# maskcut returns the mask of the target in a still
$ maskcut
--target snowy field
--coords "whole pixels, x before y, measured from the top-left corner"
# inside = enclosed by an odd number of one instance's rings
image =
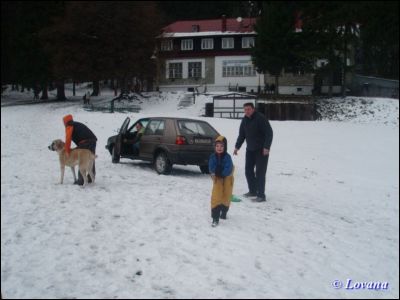
[[[145,116],[182,116],[205,119],[228,138],[228,152],[232,153],[240,122],[236,120],[198,117],[204,113],[204,103],[211,98],[201,95],[192,107],[177,109],[182,93],[150,99],[142,104],[141,113],[105,113],[83,111],[80,102],[54,103],[1,107],[1,290],[4,298],[399,298],[399,101],[390,99],[358,99],[346,101],[346,108],[369,104],[373,113],[363,114],[355,108],[355,117],[312,122],[272,121],[274,135],[267,175],[267,203],[256,203],[246,200],[231,205],[227,220],[222,220],[217,228],[211,228],[210,207],[211,180],[194,166],[177,166],[170,176],[157,175],[149,163],[122,159],[120,164],[112,164],[110,155],[104,147],[109,136],[114,135],[126,116],[136,119]],[[60,173],[57,155],[46,148],[53,139],[64,138],[63,116],[69,113],[92,129],[98,138],[95,184],[84,189],[75,185],[68,169],[63,185],[58,184]],[[240,195],[248,191],[244,173],[245,144],[237,156],[233,158],[236,168],[234,193]],[[387,289],[375,290],[359,288],[358,282],[388,282]],[[333,287],[336,279],[346,285],[339,289]]]

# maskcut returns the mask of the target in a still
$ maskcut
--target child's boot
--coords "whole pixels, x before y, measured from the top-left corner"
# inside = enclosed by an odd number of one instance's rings
[[[221,205],[221,213],[220,218],[226,220],[227,218],[227,213],[229,209],[230,208],[224,205]]]
[[[212,227],[216,227],[219,223],[219,220],[215,218],[214,220],[213,218]]]
[[[219,222],[220,212],[220,206],[218,206],[212,209],[212,219],[213,217],[212,227],[216,227],[217,226]]]

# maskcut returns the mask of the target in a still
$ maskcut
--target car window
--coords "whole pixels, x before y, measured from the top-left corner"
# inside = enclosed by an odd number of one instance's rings
[[[135,123],[129,128],[128,132],[133,133],[137,131],[136,126],[137,122]],[[146,127],[149,122],[149,120],[143,119],[145,120],[140,120],[141,124],[142,122],[143,128],[147,128]]]
[[[164,135],[165,123],[165,121],[163,120],[152,120],[148,125],[146,128],[144,135]]]
[[[191,121],[181,120],[183,121],[178,121],[178,127],[181,134],[193,135],[197,135],[212,136],[217,135],[217,133],[208,123],[202,122]]]
[[[124,134],[125,133],[130,121],[130,119],[128,116],[124,121],[119,131],[119,132]]]

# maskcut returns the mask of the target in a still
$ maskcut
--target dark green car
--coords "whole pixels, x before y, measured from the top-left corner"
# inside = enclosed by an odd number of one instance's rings
[[[210,124],[204,121],[192,119],[163,117],[145,118],[140,119],[130,125],[130,118],[127,116],[120,129],[118,135],[112,136],[108,139],[106,147],[111,154],[113,163],[118,163],[121,158],[128,158],[153,162],[156,171],[160,174],[170,174],[173,164],[182,165],[198,165],[202,173],[208,173],[208,160],[210,156],[214,151],[214,141],[219,134]],[[130,141],[134,140],[137,133],[136,125],[139,121],[144,127],[144,131],[140,140],[139,153],[136,152],[133,145]]]

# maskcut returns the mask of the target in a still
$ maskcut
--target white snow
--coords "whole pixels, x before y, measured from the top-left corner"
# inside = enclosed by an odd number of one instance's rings
[[[345,99],[341,98],[334,98],[321,100],[318,110],[322,115],[324,120],[341,121],[351,121],[355,123],[383,124],[398,127],[399,121],[399,111],[398,100],[383,98],[347,97]]]
[[[361,114],[355,117],[311,122],[301,121],[271,121],[274,135],[267,175],[267,203],[256,203],[246,200],[232,204],[226,221],[222,220],[217,228],[211,228],[210,207],[211,180],[195,166],[176,166],[170,176],[157,175],[148,163],[122,159],[120,164],[112,164],[110,155],[104,147],[109,136],[114,135],[126,116],[136,119],[145,116],[181,116],[205,119],[229,140],[228,151],[232,153],[241,120],[235,120],[199,117],[204,113],[204,104],[212,98],[203,95],[196,98],[196,105],[182,109],[176,107],[185,93],[162,93],[160,99],[154,96],[143,102],[141,113],[106,113],[85,111],[78,102],[55,103],[1,107],[1,286],[3,298],[14,298],[399,298],[399,157],[398,99],[369,99],[375,117]],[[73,184],[72,174],[67,170],[63,185],[58,184],[60,174],[57,155],[46,148],[53,139],[64,138],[63,116],[68,113],[89,126],[98,137],[95,184],[84,189]],[[331,282],[339,280],[346,284],[347,279],[357,282],[389,282],[388,290],[334,289]],[[245,144],[237,156],[233,158],[236,168],[234,194],[240,195],[248,191],[244,172]]]

